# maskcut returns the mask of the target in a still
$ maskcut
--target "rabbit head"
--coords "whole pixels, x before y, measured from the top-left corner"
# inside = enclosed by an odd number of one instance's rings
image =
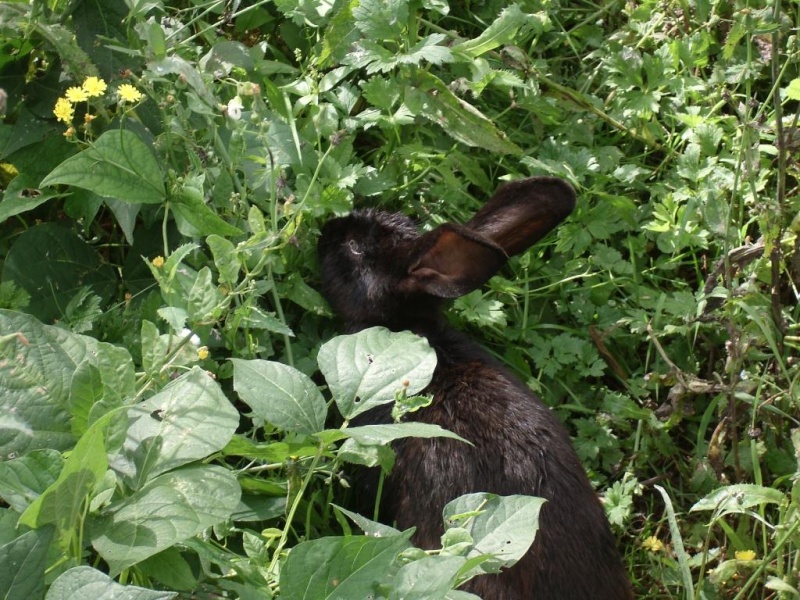
[[[331,219],[323,227],[318,247],[323,292],[337,314],[353,329],[375,325],[384,325],[393,328],[409,327],[428,318],[436,318],[440,300],[461,296],[481,286],[499,270],[509,257],[521,253],[547,234],[570,214],[575,205],[575,192],[569,184],[558,178],[530,178],[505,185],[464,225],[447,223],[421,235],[412,220],[403,215],[371,209],[358,210],[345,217]]]

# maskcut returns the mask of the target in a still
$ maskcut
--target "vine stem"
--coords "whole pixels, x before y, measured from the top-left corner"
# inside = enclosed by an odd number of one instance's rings
[[[325,443],[319,442],[318,448],[299,490],[295,497],[286,519],[286,523],[277,546],[273,554],[273,557],[267,571],[269,573],[273,573],[280,558],[280,555],[288,540],[288,534],[304,493],[308,486],[315,471],[317,465],[325,449]]]

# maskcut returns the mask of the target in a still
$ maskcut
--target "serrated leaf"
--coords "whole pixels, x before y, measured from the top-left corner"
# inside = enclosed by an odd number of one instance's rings
[[[129,424],[125,441],[119,453],[111,457],[111,467],[140,485],[147,479],[193,461],[201,459],[224,448],[233,435],[239,423],[239,414],[221,390],[218,383],[199,367],[195,368],[172,382],[156,395],[128,409]],[[147,452],[154,456],[144,456]]]
[[[213,234],[207,237],[206,241],[212,253],[214,259],[214,263],[219,273],[219,278],[221,282],[232,284],[238,280],[240,264],[235,247],[233,243],[221,236]]]
[[[240,500],[241,490],[235,476],[225,468],[207,465],[193,465],[157,476],[135,494],[111,506],[93,521],[91,528],[91,543],[108,564],[113,575],[177,543],[197,535],[205,529],[228,519]]]
[[[139,587],[122,585],[116,582],[104,573],[88,566],[79,566],[62,573],[52,584],[44,600],[74,600],[79,598],[97,600],[168,600],[176,597],[179,593],[158,591]]]
[[[436,355],[425,339],[408,332],[394,333],[383,327],[373,327],[351,335],[339,336],[322,345],[318,355],[319,365],[342,415],[348,420],[369,409],[392,401],[398,391],[405,389],[407,395],[413,395],[423,390],[430,383],[436,364]]]
[[[753,484],[736,484],[717,489],[698,501],[691,508],[689,512],[707,510],[711,510],[723,513],[746,513],[753,507],[771,503],[782,504],[786,501],[786,496],[780,490]]]
[[[62,184],[83,188],[102,196],[107,196],[133,203],[162,203],[165,199],[164,176],[158,163],[152,152],[135,133],[127,130],[109,130],[102,134],[90,147],[60,164],[41,183],[42,187]]]
[[[488,118],[472,105],[455,96],[445,84],[435,76],[425,71],[417,71],[413,84],[405,86],[405,105],[415,114],[420,115],[441,126],[445,132],[456,140],[472,147],[480,147],[490,151],[502,154],[521,154],[521,149],[502,135]]]
[[[315,383],[301,372],[285,364],[261,360],[230,359],[234,366],[234,389],[239,395],[253,410],[256,416],[284,430],[307,434],[312,434],[323,430],[327,409],[325,401]]]
[[[350,600],[369,597],[374,594],[374,587],[381,583],[397,558],[397,553],[411,546],[408,540],[414,531],[410,530],[394,537],[378,538],[361,536],[329,537],[300,543],[292,549],[281,571],[280,585],[282,597],[298,600]]]

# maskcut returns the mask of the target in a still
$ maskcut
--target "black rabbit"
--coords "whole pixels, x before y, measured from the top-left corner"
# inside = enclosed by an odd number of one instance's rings
[[[404,529],[416,525],[415,544],[426,549],[438,548],[443,530],[441,508],[453,498],[472,492],[536,495],[548,499],[541,512],[540,529],[531,549],[521,561],[503,573],[478,577],[462,588],[489,600],[581,600],[630,599],[633,595],[605,514],[574,450],[567,431],[542,401],[475,343],[449,326],[441,311],[443,302],[470,292],[485,283],[511,256],[524,251],[568,217],[575,205],[575,192],[569,184],[557,178],[531,178],[502,186],[465,226],[448,223],[421,235],[409,217],[371,209],[356,211],[346,217],[332,219],[324,225],[318,248],[324,294],[351,332],[375,325],[414,332],[427,338],[439,358],[432,382],[424,393],[433,395],[433,403],[409,418],[439,425],[471,441],[474,446],[447,439],[409,439],[395,444],[396,464],[384,487],[382,519]],[[362,422],[390,423],[390,407],[383,406],[368,412]]]

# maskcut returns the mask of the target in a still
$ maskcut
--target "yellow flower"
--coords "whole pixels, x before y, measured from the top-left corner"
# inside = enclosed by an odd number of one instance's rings
[[[197,351],[197,355],[199,360],[203,360],[207,359],[209,355],[209,351],[207,347],[205,346],[201,346]]]
[[[164,260],[163,256],[157,256],[151,260],[154,267],[159,268],[161,268],[164,264],[165,260]]]
[[[84,116],[84,123],[88,124],[96,118],[96,115],[92,115],[88,113],[87,112]]]
[[[107,90],[107,85],[105,81],[97,77],[88,77],[84,82],[82,87],[88,97],[101,96]]]
[[[756,555],[755,551],[751,550],[743,550],[739,551],[735,551],[734,555],[736,560],[747,561],[751,561],[755,559]]]
[[[121,100],[128,102],[137,102],[143,98],[143,96],[141,92],[131,84],[121,84],[118,89],[117,92]]]
[[[75,129],[71,126],[67,128],[63,134],[64,137],[72,137],[75,133]]]
[[[67,124],[71,123],[74,116],[74,108],[68,99],[62,97],[57,100],[53,112],[57,119],[57,120]]]
[[[65,95],[66,99],[73,104],[76,103],[82,102],[87,100],[89,96],[83,88],[79,87],[71,87],[67,89]]]
[[[659,539],[655,536],[649,536],[644,540],[642,544],[643,548],[653,553],[659,552],[664,549],[664,543]]]

